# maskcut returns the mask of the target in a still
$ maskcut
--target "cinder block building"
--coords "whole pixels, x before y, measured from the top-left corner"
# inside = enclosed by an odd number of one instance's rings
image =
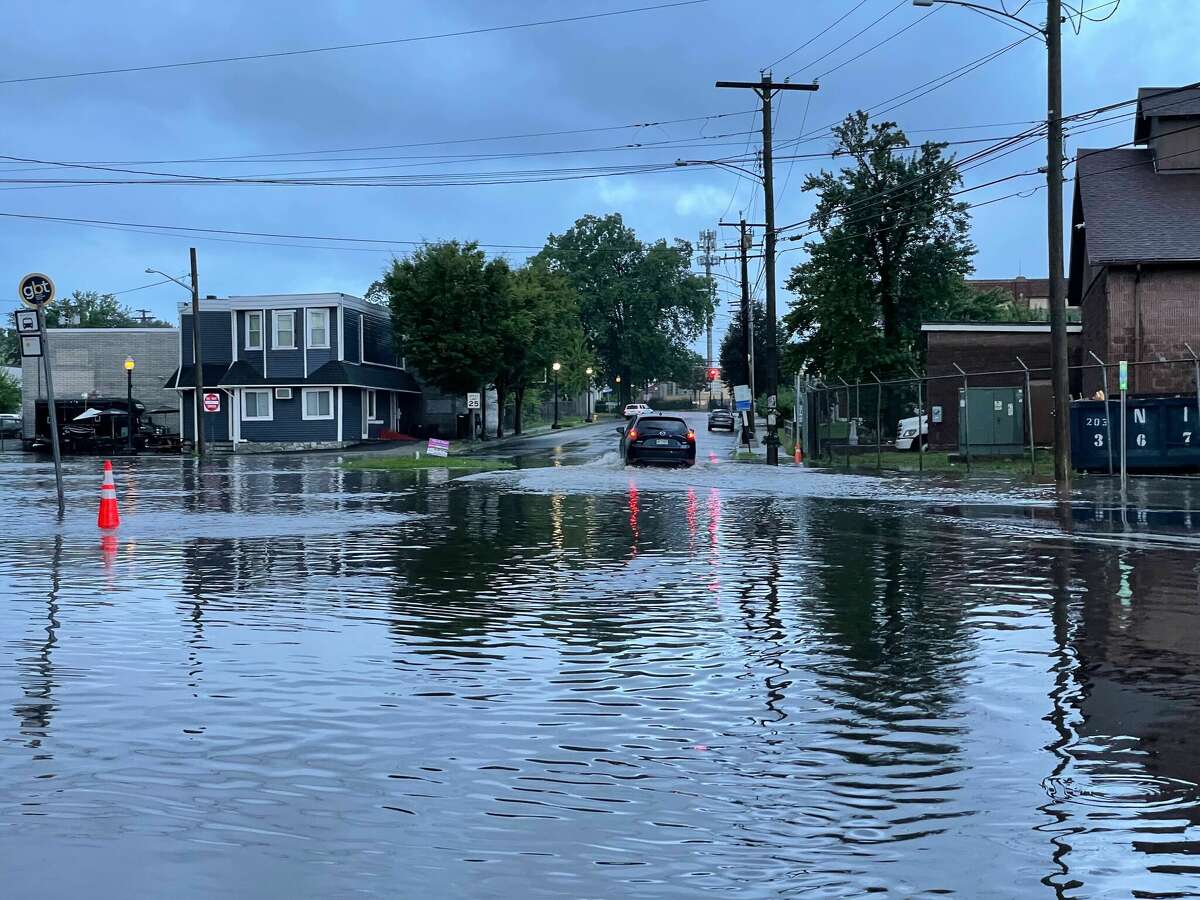
[[[1082,349],[1085,359],[1091,350],[1112,366],[1121,360],[1135,362],[1189,358],[1186,343],[1200,352],[1200,89],[1146,88],[1139,90],[1133,141],[1144,146],[1131,149],[1080,150],[1077,156],[1070,254],[1069,303],[1082,307]],[[1191,365],[1131,367],[1131,389],[1136,393],[1164,393],[1195,390]],[[1089,395],[1104,385],[1098,368],[1083,372],[1082,391]]]
[[[106,397],[125,398],[127,389],[125,363],[126,357],[134,359],[133,396],[153,414],[154,422],[177,434],[179,427],[179,399],[176,392],[163,386],[177,367],[180,334],[177,328],[72,328],[50,329],[48,339],[56,394],[59,398]],[[35,402],[47,397],[40,359],[26,357],[22,362],[23,425],[25,437],[32,437],[35,424]]]

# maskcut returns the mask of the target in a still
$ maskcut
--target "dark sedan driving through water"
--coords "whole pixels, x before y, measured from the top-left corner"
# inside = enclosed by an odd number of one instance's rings
[[[659,415],[637,417],[628,427],[616,429],[622,436],[620,446],[621,457],[626,465],[639,465],[653,463],[690,467],[694,465],[696,457],[696,433],[683,418]]]

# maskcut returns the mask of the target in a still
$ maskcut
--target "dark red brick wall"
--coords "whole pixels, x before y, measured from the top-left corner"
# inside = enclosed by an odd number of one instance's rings
[[[979,375],[971,373],[1019,370],[1018,356],[1032,369],[1048,369],[1051,363],[1050,333],[1032,333],[926,332],[926,370],[929,376],[954,375],[955,377],[927,381],[928,407],[942,406],[944,420],[939,424],[930,419],[930,447],[937,449],[954,449],[958,444],[959,391],[963,382],[954,367],[955,362],[967,372],[969,385],[977,387],[1024,387],[1024,376],[1019,372],[1003,375]],[[1048,396],[1049,372],[1043,371],[1033,373],[1031,386],[1034,394],[1034,440],[1043,443],[1051,441],[1050,404],[1040,401]],[[1080,334],[1070,334],[1070,362],[1077,363],[1079,355]]]
[[[1089,333],[1089,349],[1094,339],[1103,349],[1095,351],[1109,362],[1188,358],[1185,342],[1200,352],[1200,265],[1153,266],[1144,265],[1139,275],[1136,267],[1113,267],[1108,271],[1104,294],[1107,300],[1107,315],[1102,317],[1106,332],[1102,343]],[[1134,393],[1189,392],[1195,390],[1193,367],[1189,364],[1131,367],[1130,388]],[[1088,311],[1085,303],[1084,320],[1086,324]]]

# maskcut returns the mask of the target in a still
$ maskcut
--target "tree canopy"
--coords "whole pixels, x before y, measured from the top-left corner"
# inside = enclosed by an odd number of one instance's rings
[[[734,317],[720,344],[718,359],[722,380],[727,386],[749,385],[749,364],[746,358],[742,318],[740,314]],[[766,369],[767,332],[765,308],[761,302],[753,302],[752,307],[753,324],[755,389],[760,393],[764,393],[767,378]],[[782,359],[784,342],[779,334],[780,359]]]
[[[861,111],[847,117],[834,131],[838,141],[837,155],[849,157],[855,164],[836,173],[823,171],[805,179],[803,190],[817,192],[817,204],[809,224],[820,236],[804,245],[810,259],[794,267],[786,286],[795,294],[784,323],[788,333],[799,339],[787,349],[791,369],[801,365],[824,377],[864,378],[868,373],[893,374],[917,363],[920,325],[923,320],[997,317],[997,298],[973,293],[965,284],[976,249],[969,237],[968,206],[953,197],[962,180],[951,158],[943,156],[944,144],[926,143],[909,152],[908,137],[892,122],[869,124],[867,114]]]
[[[21,407],[21,385],[5,371],[0,371],[0,413],[11,413],[18,412]]]
[[[596,352],[603,380],[613,381],[618,374],[622,377],[622,389],[671,375],[667,370],[688,351],[688,343],[701,332],[713,308],[706,280],[691,271],[691,246],[687,241],[643,243],[616,213],[601,217],[587,214],[561,235],[552,235],[533,262],[565,277],[578,298],[579,316],[588,345]]]
[[[75,290],[69,297],[58,299],[46,309],[46,323],[49,328],[68,327],[91,328],[158,327],[170,327],[165,323],[155,318],[144,322],[134,316],[133,310],[117,301],[114,295],[90,291]]]

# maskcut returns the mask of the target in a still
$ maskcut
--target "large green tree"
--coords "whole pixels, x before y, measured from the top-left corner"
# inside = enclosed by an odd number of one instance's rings
[[[686,241],[642,243],[617,213],[602,217],[585,215],[562,235],[551,235],[535,262],[564,275],[578,297],[580,321],[586,338],[598,357],[604,379],[612,381],[620,374],[623,400],[632,387],[659,376],[666,360],[675,359],[702,330],[713,307],[705,279],[690,271],[692,248]]]
[[[68,297],[60,298],[47,308],[46,319],[48,327],[115,328],[143,326],[142,321],[135,317],[132,309],[119,303],[113,294],[76,290]],[[153,319],[143,324],[150,327],[167,327],[165,323]]]
[[[425,379],[452,395],[476,391],[495,377],[501,346],[499,320],[509,286],[510,270],[504,259],[488,260],[477,244],[452,241],[421,246],[405,259],[396,259],[382,280],[382,290],[388,298],[398,339],[403,340],[403,352]],[[373,286],[375,298],[382,293]]]
[[[817,193],[817,204],[808,224],[820,237],[805,244],[810,259],[794,268],[786,286],[795,294],[784,327],[799,340],[789,347],[788,360],[792,368],[802,365],[814,374],[858,380],[870,373],[893,374],[918,364],[918,339],[922,320],[968,317],[991,318],[995,299],[971,293],[965,284],[976,249],[970,239],[967,206],[953,197],[962,180],[952,159],[943,155],[945,145],[928,143],[911,150],[906,135],[892,122],[872,124],[861,110],[847,117],[835,130],[838,154],[854,162],[837,173],[823,171],[804,180],[804,190]]]
[[[0,413],[11,413],[18,412],[21,407],[21,386],[16,380],[9,376],[7,372],[0,371]]]

